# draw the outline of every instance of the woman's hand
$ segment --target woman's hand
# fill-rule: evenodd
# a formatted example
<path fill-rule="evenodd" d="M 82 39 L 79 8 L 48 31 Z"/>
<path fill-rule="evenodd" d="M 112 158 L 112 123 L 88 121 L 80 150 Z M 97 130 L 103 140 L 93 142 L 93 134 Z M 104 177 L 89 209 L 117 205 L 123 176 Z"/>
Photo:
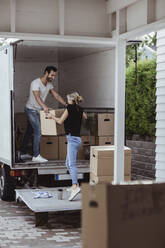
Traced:
<path fill-rule="evenodd" d="M 50 113 L 46 113 L 46 118 L 49 119 L 54 119 L 55 121 L 55 116 L 54 115 Z"/>
<path fill-rule="evenodd" d="M 48 115 L 51 117 L 49 118 L 55 120 L 59 125 L 60 123 L 59 122 L 60 120 L 61 119 L 52 114 Z"/>
<path fill-rule="evenodd" d="M 59 124 L 63 124 L 63 123 L 66 119 L 68 116 L 68 110 L 66 109 L 60 118 L 59 118 L 54 115 L 50 113 L 47 114 L 47 118 L 49 119 L 53 119 L 54 120 Z"/>

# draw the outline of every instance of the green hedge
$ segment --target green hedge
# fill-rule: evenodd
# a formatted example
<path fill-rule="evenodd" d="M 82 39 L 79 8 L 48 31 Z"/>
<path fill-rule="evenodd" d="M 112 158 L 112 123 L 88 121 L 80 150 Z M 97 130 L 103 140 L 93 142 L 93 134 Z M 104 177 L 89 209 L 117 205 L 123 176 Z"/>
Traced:
<path fill-rule="evenodd" d="M 154 59 L 152 60 L 147 60 L 138 62 L 137 82 L 136 83 L 135 68 L 135 64 L 133 63 L 128 66 L 126 73 L 126 135 L 128 136 L 136 134 L 143 136 L 155 136 L 155 126 L 156 120 L 155 122 L 156 106 L 156 98 L 155 94 L 156 90 L 156 60 Z"/>

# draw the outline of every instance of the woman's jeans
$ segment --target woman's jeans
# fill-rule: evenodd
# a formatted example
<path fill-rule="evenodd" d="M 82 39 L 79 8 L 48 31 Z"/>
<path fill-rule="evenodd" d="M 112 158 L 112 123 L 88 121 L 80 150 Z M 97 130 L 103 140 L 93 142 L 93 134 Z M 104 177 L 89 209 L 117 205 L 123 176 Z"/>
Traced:
<path fill-rule="evenodd" d="M 66 136 L 67 140 L 67 148 L 66 165 L 67 169 L 68 169 L 72 179 L 72 184 L 76 184 L 78 183 L 77 174 L 77 167 L 76 163 L 77 153 L 79 148 L 81 144 L 81 138 L 77 136 L 71 136 L 70 134 Z"/>
<path fill-rule="evenodd" d="M 36 158 L 40 153 L 40 146 L 41 132 L 40 121 L 40 117 L 38 111 L 31 109 L 25 108 L 25 113 L 27 114 L 28 120 L 27 128 L 25 133 L 21 150 L 22 153 L 27 153 L 27 149 L 29 141 L 29 139 L 33 132 L 33 154 Z"/>

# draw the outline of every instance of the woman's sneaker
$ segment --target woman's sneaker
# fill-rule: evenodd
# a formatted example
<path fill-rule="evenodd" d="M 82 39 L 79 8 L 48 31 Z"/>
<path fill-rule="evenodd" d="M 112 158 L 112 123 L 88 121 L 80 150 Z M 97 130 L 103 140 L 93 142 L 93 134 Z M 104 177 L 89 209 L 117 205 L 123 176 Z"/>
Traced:
<path fill-rule="evenodd" d="M 33 157 L 32 160 L 32 162 L 40 163 L 44 163 L 48 162 L 48 160 L 44 158 L 39 154 L 37 157 Z"/>
<path fill-rule="evenodd" d="M 69 192 L 70 192 L 76 187 L 72 185 L 72 186 L 67 188 L 66 191 Z M 79 186 L 79 184 L 76 185 Z"/>
<path fill-rule="evenodd" d="M 81 190 L 79 186 L 75 187 L 77 188 L 71 190 L 71 194 L 69 198 L 69 201 L 72 201 L 78 194 Z"/>

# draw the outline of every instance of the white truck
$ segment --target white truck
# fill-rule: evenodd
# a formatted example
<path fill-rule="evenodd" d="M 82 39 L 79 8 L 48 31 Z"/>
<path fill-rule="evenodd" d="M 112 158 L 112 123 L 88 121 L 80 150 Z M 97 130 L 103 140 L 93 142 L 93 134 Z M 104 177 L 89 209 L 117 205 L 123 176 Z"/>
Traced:
<path fill-rule="evenodd" d="M 125 104 L 125 61 L 126 41 L 147 33 L 161 29 L 165 27 L 165 14 L 164 10 L 165 4 L 164 0 L 127 0 L 123 1 L 115 0 L 68 0 L 41 0 L 36 2 L 32 0 L 26 1 L 21 1 L 13 0 L 7 1 L 3 0 L 0 4 L 0 14 L 1 18 L 0 29 L 0 37 L 9 38 L 13 37 L 23 41 L 9 44 L 0 48 L 0 162 L 1 166 L 0 175 L 0 191 L 1 199 L 10 200 L 14 199 L 14 178 L 19 186 L 24 186 L 28 180 L 32 186 L 40 177 L 44 176 L 41 181 L 45 181 L 46 174 L 49 182 L 54 180 L 56 174 L 63 173 L 67 173 L 63 161 L 53 161 L 45 165 L 30 163 L 20 163 L 16 161 L 15 115 L 18 111 L 23 113 L 31 80 L 40 76 L 44 67 L 49 64 L 55 64 L 58 68 L 58 74 L 55 85 L 56 90 L 63 96 L 74 90 L 78 91 L 85 97 L 84 108 L 90 107 L 97 110 L 101 108 L 106 109 L 115 109 L 115 137 L 114 142 L 116 148 L 114 152 L 114 179 L 116 183 L 122 181 L 124 177 L 124 126 Z M 79 171 L 89 171 L 89 167 L 83 163 L 79 167 Z M 59 107 L 49 98 L 48 103 L 54 107 Z"/>
<path fill-rule="evenodd" d="M 37 164 L 29 160 L 25 162 L 21 162 L 17 157 L 18 152 L 16 147 L 17 139 L 15 131 L 15 117 L 17 113 L 23 113 L 29 92 L 29 87 L 32 80 L 42 75 L 44 69 L 46 65 L 56 65 L 58 69 L 58 74 L 55 81 L 54 87 L 64 98 L 68 92 L 76 91 L 80 92 L 84 97 L 84 108 L 88 111 L 111 111 L 114 107 L 114 83 L 115 77 L 114 73 L 115 69 L 115 43 L 105 39 L 105 41 L 97 41 L 93 38 L 92 40 L 77 39 L 62 38 L 64 39 L 46 40 L 10 40 L 0 48 L 0 90 L 1 94 L 0 101 L 0 191 L 1 200 L 14 200 L 15 196 L 14 188 L 21 187 L 39 186 L 40 182 L 43 186 L 65 185 L 65 181 L 57 181 L 57 176 L 62 179 L 67 178 L 67 172 L 64 160 L 52 160 L 44 164 Z M 78 172 L 83 179 L 88 180 L 89 166 L 89 160 L 78 161 Z M 57 102 L 51 96 L 47 101 L 48 106 L 54 108 L 58 108 Z"/>

